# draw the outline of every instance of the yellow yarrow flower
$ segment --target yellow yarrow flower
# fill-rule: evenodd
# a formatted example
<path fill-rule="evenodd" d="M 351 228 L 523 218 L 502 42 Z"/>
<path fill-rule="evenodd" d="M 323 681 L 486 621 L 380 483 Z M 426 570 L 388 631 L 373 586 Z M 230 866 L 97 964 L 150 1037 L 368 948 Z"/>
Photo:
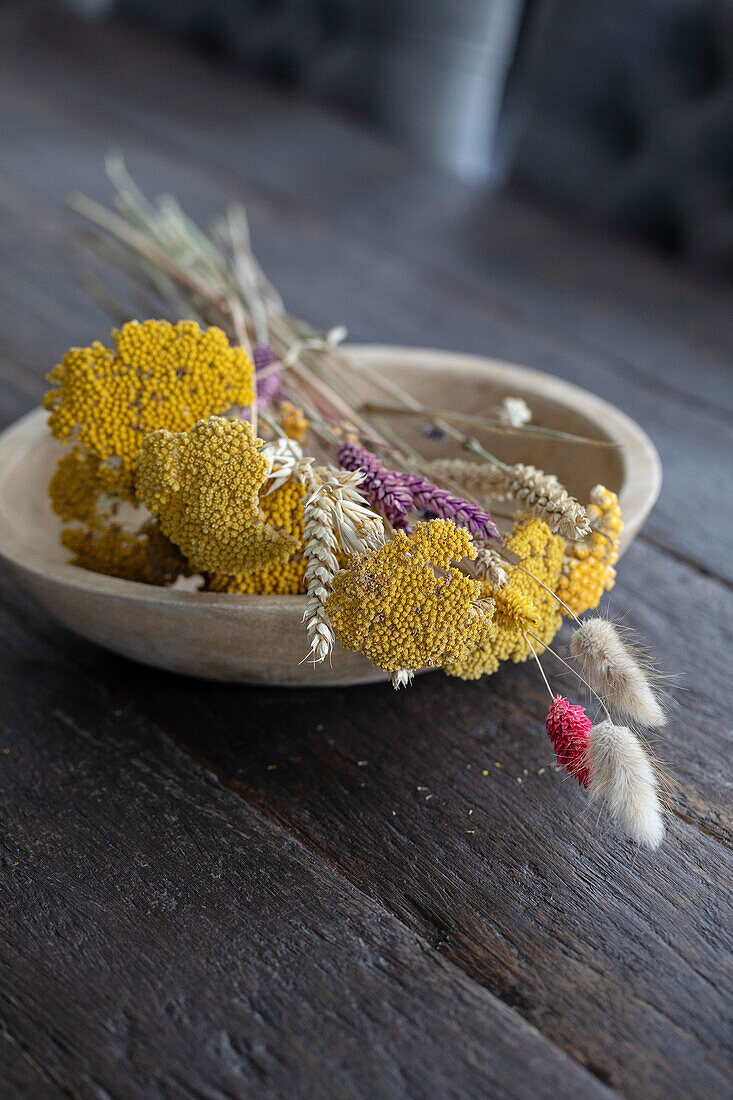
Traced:
<path fill-rule="evenodd" d="M 302 409 L 293 405 L 291 402 L 284 402 L 281 408 L 281 426 L 287 437 L 301 443 L 304 439 L 310 426 L 310 422 L 305 416 Z"/>
<path fill-rule="evenodd" d="M 595 529 L 589 538 L 580 543 L 569 544 L 564 562 L 563 573 L 558 583 L 557 594 L 573 613 L 578 615 L 597 606 L 603 594 L 614 586 L 616 573 L 614 567 L 619 557 L 619 541 L 623 526 L 617 495 L 599 484 L 593 490 L 587 511 L 591 524 Z"/>
<path fill-rule="evenodd" d="M 294 595 L 305 594 L 306 590 L 304 579 L 306 563 L 301 555 L 295 555 L 287 561 L 273 564 L 262 569 L 246 573 L 230 575 L 215 574 L 209 575 L 205 586 L 207 590 L 221 593 L 259 595 Z"/>
<path fill-rule="evenodd" d="M 200 421 L 188 431 L 175 434 L 164 430 L 151 432 L 144 439 L 137 463 L 137 486 L 139 499 L 160 522 L 161 529 L 180 549 L 195 571 L 231 574 L 263 567 L 273 562 L 287 560 L 298 546 L 292 536 L 267 524 L 259 500 L 259 491 L 268 473 L 268 462 L 261 452 L 262 440 L 257 438 L 250 423 L 241 420 L 212 417 Z"/>
<path fill-rule="evenodd" d="M 211 591 L 231 593 L 268 595 L 273 594 L 302 594 L 306 592 L 305 579 L 306 562 L 300 549 L 286 561 L 272 563 L 259 570 L 231 575 L 214 574 L 207 577 L 206 586 Z M 260 494 L 260 504 L 265 518 L 270 525 L 287 533 L 297 540 L 298 545 L 302 546 L 303 532 L 303 510 L 302 503 L 306 490 L 304 485 L 291 480 L 270 492 Z"/>
<path fill-rule="evenodd" d="M 470 534 L 449 520 L 434 520 L 415 525 L 412 537 L 400 532 L 374 554 L 355 557 L 334 578 L 326 609 L 338 639 L 348 649 L 362 651 L 376 666 L 391 672 L 439 666 L 450 660 L 461 660 L 475 646 L 488 616 L 486 608 L 476 608 L 475 602 L 479 594 L 479 585 L 451 564 L 475 556 Z"/>
<path fill-rule="evenodd" d="M 93 527 L 100 522 L 99 499 L 104 487 L 99 475 L 100 460 L 94 456 L 87 456 L 81 448 L 75 447 L 61 457 L 49 484 L 49 495 L 53 511 L 60 517 L 63 522 L 78 521 Z"/>
<path fill-rule="evenodd" d="M 513 588 L 512 584 L 508 583 L 499 590 L 492 590 L 491 596 L 495 603 L 495 618 L 499 627 L 510 632 L 522 632 L 528 629 L 534 630 L 541 625 L 542 619 L 538 609 L 529 598 Z"/>
<path fill-rule="evenodd" d="M 180 576 L 189 572 L 186 563 L 177 549 L 160 531 L 156 522 L 149 520 L 136 532 L 125 531 L 118 523 L 98 526 L 92 529 L 68 528 L 61 535 L 62 544 L 73 553 L 72 564 L 90 571 L 127 580 L 154 585 L 170 585 Z"/>
<path fill-rule="evenodd" d="M 75 440 L 83 444 L 89 453 L 101 459 L 115 459 L 131 472 L 144 436 L 151 430 L 183 431 L 205 416 L 226 412 L 232 405 L 249 405 L 253 398 L 253 366 L 242 348 L 230 347 L 224 331 L 214 327 L 202 332 L 195 321 L 181 321 L 174 325 L 162 320 L 149 320 L 142 323 L 133 321 L 112 332 L 113 349 L 96 342 L 87 348 L 72 348 L 47 377 L 54 387 L 44 396 L 44 407 L 50 411 L 49 424 L 52 434 L 64 442 Z"/>
<path fill-rule="evenodd" d="M 562 620 L 557 603 L 552 594 L 558 582 L 563 561 L 564 539 L 554 535 L 543 519 L 524 516 L 516 521 L 511 535 L 505 542 L 506 549 L 519 558 L 522 568 L 507 565 L 507 585 L 496 590 L 486 581 L 479 582 L 481 597 L 496 603 L 496 618 L 482 632 L 475 648 L 462 660 L 448 663 L 445 667 L 446 673 L 465 679 L 476 679 L 496 672 L 502 660 L 520 662 L 532 657 L 532 651 L 522 632 L 530 630 L 534 637 L 530 639 L 537 653 L 542 653 L 559 629 Z"/>

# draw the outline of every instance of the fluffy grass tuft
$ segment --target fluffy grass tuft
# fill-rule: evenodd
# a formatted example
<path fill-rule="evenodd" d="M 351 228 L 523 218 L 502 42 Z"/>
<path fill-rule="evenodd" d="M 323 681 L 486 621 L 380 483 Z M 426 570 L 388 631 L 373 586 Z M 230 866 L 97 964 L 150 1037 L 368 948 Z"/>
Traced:
<path fill-rule="evenodd" d="M 637 844 L 654 850 L 661 843 L 665 832 L 656 776 L 652 763 L 639 740 L 627 727 L 614 725 L 607 721 L 592 727 L 588 752 L 588 762 L 590 774 L 590 800 L 603 805 Z"/>
<path fill-rule="evenodd" d="M 650 683 L 648 674 L 642 664 L 643 656 L 638 656 L 622 638 L 616 626 L 604 618 L 587 619 L 576 631 L 570 643 L 570 650 L 584 677 L 595 691 L 602 696 L 610 708 L 620 716 L 641 726 L 652 728 L 666 724 L 666 715 Z"/>

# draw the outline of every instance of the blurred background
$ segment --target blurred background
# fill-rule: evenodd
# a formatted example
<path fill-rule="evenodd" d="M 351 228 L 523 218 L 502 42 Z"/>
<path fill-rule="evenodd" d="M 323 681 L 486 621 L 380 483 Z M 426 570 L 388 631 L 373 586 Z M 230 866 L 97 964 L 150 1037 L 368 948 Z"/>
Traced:
<path fill-rule="evenodd" d="M 639 418 L 662 450 L 667 469 L 680 464 L 677 416 L 693 407 L 715 420 L 733 406 L 728 390 L 733 326 L 733 0 L 231 0 L 2 0 L 0 14 L 0 370 L 5 370 L 6 421 L 37 402 L 46 370 L 67 347 L 97 338 L 109 323 L 109 314 L 90 293 L 81 220 L 67 206 L 74 191 L 108 205 L 113 193 L 104 168 L 106 154 L 117 150 L 146 196 L 172 193 L 199 224 L 207 227 L 232 199 L 247 205 L 256 254 L 292 312 L 323 329 L 343 323 L 352 340 L 448 348 L 522 363 L 580 383 Z M 659 403 L 660 385 L 681 402 L 674 416 Z"/>
<path fill-rule="evenodd" d="M 730 276 L 733 269 L 733 4 L 728 0 L 471 0 L 66 0 L 66 4 L 90 19 L 116 18 L 145 26 L 153 34 L 178 39 L 194 51 L 301 95 L 332 103 L 376 127 L 394 142 L 462 179 L 495 190 L 510 181 L 530 194 L 589 218 L 610 224 L 705 270 Z"/>

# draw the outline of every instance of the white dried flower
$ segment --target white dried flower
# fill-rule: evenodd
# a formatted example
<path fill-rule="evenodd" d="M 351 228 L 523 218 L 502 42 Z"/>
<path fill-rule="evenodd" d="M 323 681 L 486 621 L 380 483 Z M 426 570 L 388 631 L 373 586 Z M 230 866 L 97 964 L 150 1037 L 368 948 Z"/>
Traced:
<path fill-rule="evenodd" d="M 600 618 L 592 618 L 583 622 L 571 638 L 570 649 L 583 675 L 593 689 L 603 696 L 608 705 L 622 717 L 646 727 L 658 727 L 666 724 L 666 716 L 650 684 L 646 673 L 630 648 L 622 639 L 617 628 L 610 621 Z"/>
<path fill-rule="evenodd" d="M 532 418 L 531 410 L 523 398 L 516 396 L 506 396 L 499 406 L 497 414 L 499 420 L 508 425 L 516 428 L 520 428 L 525 424 L 530 422 Z"/>
<path fill-rule="evenodd" d="M 656 776 L 650 760 L 637 737 L 626 727 L 614 725 L 607 721 L 592 728 L 588 752 L 588 762 L 590 773 L 590 802 L 602 804 L 638 844 L 654 849 L 661 843 L 665 832 Z"/>
<path fill-rule="evenodd" d="M 390 677 L 392 685 L 395 690 L 408 687 L 412 683 L 414 676 L 414 671 L 410 670 L 399 670 L 395 672 L 392 672 Z"/>
<path fill-rule="evenodd" d="M 289 480 L 295 476 L 303 477 L 305 468 L 313 462 L 312 458 L 304 459 L 302 449 L 297 441 L 286 438 L 280 438 L 267 443 L 262 447 L 261 452 L 268 462 L 269 466 L 263 489 L 263 495 L 267 495 L 279 488 Z"/>

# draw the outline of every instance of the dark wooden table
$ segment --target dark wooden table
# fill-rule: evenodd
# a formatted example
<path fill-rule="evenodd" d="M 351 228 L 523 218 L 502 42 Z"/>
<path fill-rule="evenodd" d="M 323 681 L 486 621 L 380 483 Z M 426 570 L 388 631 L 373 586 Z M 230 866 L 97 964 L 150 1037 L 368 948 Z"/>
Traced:
<path fill-rule="evenodd" d="M 84 264 L 65 199 L 75 188 L 108 200 L 102 156 L 118 147 L 147 191 L 171 190 L 200 219 L 235 197 L 247 202 L 262 262 L 295 311 L 323 325 L 344 321 L 355 339 L 451 347 L 520 361 L 578 382 L 623 407 L 645 426 L 662 452 L 666 478 L 660 503 L 626 558 L 608 606 L 637 628 L 677 682 L 678 710 L 656 746 L 678 782 L 667 840 L 657 854 L 641 853 L 584 812 L 582 795 L 552 769 L 542 724 L 546 701 L 533 668 L 512 666 L 483 684 L 465 684 L 432 674 L 397 696 L 385 687 L 291 692 L 199 683 L 126 663 L 65 633 L 2 577 L 0 581 L 0 787 L 2 794 L 0 937 L 0 1096 L 13 1097 L 602 1097 L 721 1097 L 731 1094 L 729 717 L 733 569 L 731 509 L 733 294 L 512 193 L 493 200 L 408 158 L 337 114 L 266 89 L 132 29 L 81 23 L 44 4 L 7 2 L 0 13 L 0 416 L 6 425 L 40 400 L 44 374 L 71 344 L 86 344 L 110 326 L 75 281 Z"/>

